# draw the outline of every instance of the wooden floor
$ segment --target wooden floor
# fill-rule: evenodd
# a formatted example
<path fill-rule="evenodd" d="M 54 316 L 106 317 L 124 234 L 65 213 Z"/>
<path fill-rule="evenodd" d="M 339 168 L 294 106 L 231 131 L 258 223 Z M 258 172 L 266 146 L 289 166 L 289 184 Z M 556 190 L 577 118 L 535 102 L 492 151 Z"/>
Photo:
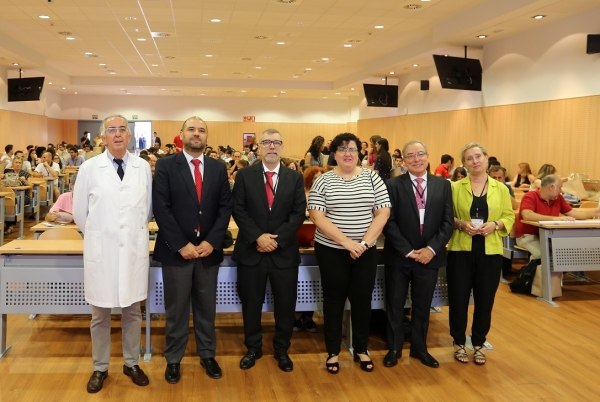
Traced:
<path fill-rule="evenodd" d="M 376 366 L 373 373 L 362 372 L 347 352 L 341 355 L 339 376 L 326 373 L 321 316 L 316 318 L 320 331 L 315 334 L 304 332 L 294 333 L 290 354 L 295 364 L 293 373 L 281 373 L 274 359 L 271 344 L 274 331 L 272 314 L 264 313 L 264 355 L 251 370 L 239 370 L 239 361 L 244 353 L 241 316 L 237 314 L 219 314 L 217 321 L 217 359 L 223 370 L 223 379 L 217 380 L 208 379 L 195 354 L 192 335 L 182 366 L 182 381 L 171 386 L 164 381 L 164 316 L 152 322 L 154 353 L 153 361 L 139 364 L 151 378 L 149 387 L 137 387 L 122 372 L 119 316 L 113 316 L 113 345 L 109 376 L 101 393 L 88 395 L 85 388 L 92 370 L 89 316 L 43 315 L 32 321 L 25 315 L 8 315 L 8 342 L 13 348 L 0 363 L 0 401 L 85 401 L 106 400 L 143 401 L 468 401 L 594 401 L 600 392 L 600 284 L 566 277 L 562 297 L 556 300 L 560 307 L 553 308 L 529 296 L 511 294 L 507 285 L 501 284 L 497 295 L 489 341 L 495 349 L 487 352 L 488 363 L 481 367 L 471 363 L 464 365 L 457 362 L 452 357 L 452 341 L 448 333 L 448 310 L 444 307 L 441 313 L 432 313 L 428 342 L 429 352 L 440 361 L 440 369 L 427 368 L 418 361 L 408 357 L 408 343 L 399 365 L 393 368 L 383 368 L 382 359 L 386 352 L 384 342 L 377 336 L 371 336 L 370 347 Z"/>

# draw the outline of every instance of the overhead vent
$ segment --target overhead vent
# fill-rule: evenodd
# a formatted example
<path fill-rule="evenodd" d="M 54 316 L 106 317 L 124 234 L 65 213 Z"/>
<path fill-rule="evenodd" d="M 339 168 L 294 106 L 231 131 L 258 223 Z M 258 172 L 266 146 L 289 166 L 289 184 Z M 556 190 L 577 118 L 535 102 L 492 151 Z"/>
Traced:
<path fill-rule="evenodd" d="M 423 6 L 419 4 L 407 4 L 403 6 L 404 9 L 411 10 L 417 10 L 422 8 Z"/>
<path fill-rule="evenodd" d="M 175 36 L 171 33 L 165 32 L 151 32 L 151 36 L 157 38 L 165 38 Z"/>
<path fill-rule="evenodd" d="M 60 35 L 67 36 L 72 35 L 72 32 L 62 31 L 57 33 Z"/>
<path fill-rule="evenodd" d="M 172 60 L 176 58 L 175 56 L 165 56 L 164 59 Z"/>
<path fill-rule="evenodd" d="M 254 39 L 261 40 L 269 40 L 273 38 L 272 36 L 260 35 L 256 35 L 258 36 L 254 36 Z"/>

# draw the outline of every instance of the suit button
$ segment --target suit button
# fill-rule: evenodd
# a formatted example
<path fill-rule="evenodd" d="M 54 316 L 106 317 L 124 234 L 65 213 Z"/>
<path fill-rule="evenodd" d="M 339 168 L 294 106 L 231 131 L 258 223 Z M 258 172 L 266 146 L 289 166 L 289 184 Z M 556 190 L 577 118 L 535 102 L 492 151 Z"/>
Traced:
<path fill-rule="evenodd" d="M 197 229 L 194 229 L 194 232 L 197 233 Z"/>
<path fill-rule="evenodd" d="M 202 215 L 202 211 L 199 211 L 199 215 Z"/>

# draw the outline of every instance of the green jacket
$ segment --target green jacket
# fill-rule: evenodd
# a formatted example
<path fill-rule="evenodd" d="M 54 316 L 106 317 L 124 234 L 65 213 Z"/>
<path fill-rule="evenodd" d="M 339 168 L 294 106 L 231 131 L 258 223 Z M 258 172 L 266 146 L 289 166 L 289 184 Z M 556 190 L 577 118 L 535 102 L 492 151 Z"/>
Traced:
<path fill-rule="evenodd" d="M 502 237 L 508 235 L 515 221 L 515 215 L 512 207 L 508 188 L 503 184 L 488 176 L 488 187 L 486 197 L 488 208 L 488 222 L 495 221 L 503 221 L 505 228 L 494 232 L 485 238 L 485 252 L 487 255 L 502 254 L 503 250 Z M 452 183 L 452 192 L 454 215 L 455 218 L 467 221 L 471 221 L 470 212 L 473 197 L 471 185 L 469 176 L 459 181 Z M 455 229 L 449 243 L 448 251 L 471 251 L 472 244 L 472 240 L 471 236 L 464 232 Z"/>

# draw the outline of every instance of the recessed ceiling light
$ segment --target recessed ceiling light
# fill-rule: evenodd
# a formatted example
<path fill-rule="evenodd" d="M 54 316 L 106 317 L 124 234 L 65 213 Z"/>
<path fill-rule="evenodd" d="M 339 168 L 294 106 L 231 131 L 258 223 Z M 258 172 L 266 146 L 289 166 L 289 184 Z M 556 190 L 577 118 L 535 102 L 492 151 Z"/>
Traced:
<path fill-rule="evenodd" d="M 538 19 L 542 19 L 546 17 L 546 15 L 536 15 L 533 17 L 531 18 Z"/>
<path fill-rule="evenodd" d="M 217 18 L 212 19 L 210 21 L 214 23 L 222 22 L 221 21 L 221 20 Z"/>
<path fill-rule="evenodd" d="M 74 94 L 78 94 L 78 92 L 74 92 Z"/>
<path fill-rule="evenodd" d="M 352 44 L 344 44 L 343 46 L 348 48 L 352 47 Z"/>
<path fill-rule="evenodd" d="M 273 97 L 277 97 L 277 95 L 273 95 Z"/>
<path fill-rule="evenodd" d="M 19 63 L 13 63 L 14 66 L 19 66 Z"/>
<path fill-rule="evenodd" d="M 46 15 L 39 15 L 39 18 L 44 19 L 49 19 L 50 17 Z"/>
<path fill-rule="evenodd" d="M 420 0 L 423 2 L 429 2 L 432 0 Z"/>
<path fill-rule="evenodd" d="M 287 92 L 285 91 L 280 91 L 281 94 L 285 94 Z"/>
<path fill-rule="evenodd" d="M 396 72 L 392 71 L 388 73 L 391 75 L 396 74 L 394 73 Z"/>
<path fill-rule="evenodd" d="M 86 52 L 83 54 L 87 55 L 91 55 L 94 53 L 90 52 Z"/>
<path fill-rule="evenodd" d="M 342 94 L 339 92 L 334 93 L 337 95 L 338 95 Z"/>
<path fill-rule="evenodd" d="M 165 88 L 161 88 L 161 91 L 165 91 L 166 89 Z"/>
<path fill-rule="evenodd" d="M 104 63 L 100 63 L 99 66 L 106 66 L 106 64 Z"/>
<path fill-rule="evenodd" d="M 146 39 L 144 38 L 137 38 L 138 41 L 146 41 Z"/>
<path fill-rule="evenodd" d="M 62 87 L 63 90 L 66 90 L 66 87 Z"/>
<path fill-rule="evenodd" d="M 277 42 L 277 45 L 285 45 L 285 42 Z"/>
<path fill-rule="evenodd" d="M 114 72 L 110 72 L 111 75 L 113 75 L 117 73 L 113 71 Z"/>
<path fill-rule="evenodd" d="M 244 92 L 248 92 L 245 90 L 241 90 L 241 92 L 246 93 Z"/>
<path fill-rule="evenodd" d="M 353 87 L 350 89 L 353 91 L 356 89 Z"/>
<path fill-rule="evenodd" d="M 310 68 L 305 68 L 305 71 L 310 71 L 313 69 L 309 67 Z"/>
<path fill-rule="evenodd" d="M 416 64 L 416 63 L 411 66 L 416 67 L 420 66 L 418 65 L 420 64 Z"/>
<path fill-rule="evenodd" d="M 47 84 L 51 85 L 54 83 L 50 82 Z"/>
<path fill-rule="evenodd" d="M 325 97 L 324 95 L 323 99 L 327 99 L 326 95 Z"/>
<path fill-rule="evenodd" d="M 387 79 L 385 78 L 380 79 L 383 81 L 384 81 Z"/>
<path fill-rule="evenodd" d="M 323 57 L 325 58 L 320 59 L 323 61 L 329 61 L 329 58 Z"/>
<path fill-rule="evenodd" d="M 294 75 L 293 78 L 295 78 L 295 79 L 299 77 L 298 75 Z"/>
<path fill-rule="evenodd" d="M 254 67 L 257 69 L 261 69 L 263 67 L 259 66 Z"/>
<path fill-rule="evenodd" d="M 129 17 L 125 17 L 125 20 L 132 21 L 136 20 L 138 18 L 131 16 L 127 16 Z"/>
<path fill-rule="evenodd" d="M 125 90 L 125 88 L 121 88 L 118 90 L 123 91 Z"/>
<path fill-rule="evenodd" d="M 208 76 L 208 73 L 203 73 L 202 75 L 204 76 Z"/>
<path fill-rule="evenodd" d="M 151 53 L 146 53 L 145 56 L 153 56 L 153 54 Z"/>
<path fill-rule="evenodd" d="M 487 35 L 479 35 L 476 37 L 482 39 L 487 37 Z"/>
<path fill-rule="evenodd" d="M 448 57 L 448 54 L 444 54 L 444 57 Z"/>
<path fill-rule="evenodd" d="M 153 64 L 150 66 L 156 67 L 159 65 L 157 64 Z"/>
<path fill-rule="evenodd" d="M 385 27 L 382 25 L 377 25 L 373 27 L 376 29 L 382 29 Z"/>
<path fill-rule="evenodd" d="M 211 57 L 214 55 L 210 54 L 206 54 L 205 57 Z"/>
<path fill-rule="evenodd" d="M 75 38 L 73 37 L 66 37 L 66 40 L 75 40 Z"/>

